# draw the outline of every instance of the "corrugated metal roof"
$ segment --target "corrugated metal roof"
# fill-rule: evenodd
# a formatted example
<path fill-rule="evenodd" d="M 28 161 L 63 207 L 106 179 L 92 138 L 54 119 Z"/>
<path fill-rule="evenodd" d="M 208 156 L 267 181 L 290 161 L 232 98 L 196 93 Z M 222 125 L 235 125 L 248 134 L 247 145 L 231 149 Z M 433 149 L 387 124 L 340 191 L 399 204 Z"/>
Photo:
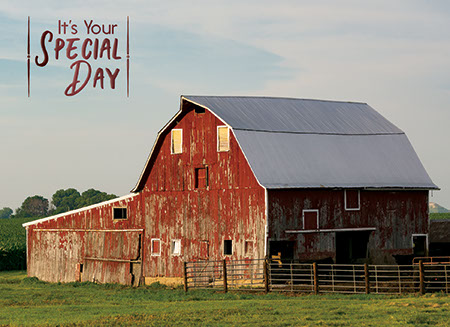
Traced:
<path fill-rule="evenodd" d="M 394 188 L 436 188 L 433 184 L 407 138 L 404 134 L 378 135 L 324 135 L 262 132 L 234 130 L 236 137 L 247 159 L 259 182 L 266 188 L 305 188 L 326 187 L 351 188 L 355 187 Z"/>
<path fill-rule="evenodd" d="M 234 129 L 286 132 L 327 134 L 381 134 L 404 133 L 368 105 L 364 103 L 312 100 L 285 98 L 255 97 L 184 96 L 184 98 L 208 108 L 221 118 Z"/>
<path fill-rule="evenodd" d="M 315 187 L 362 188 L 414 188 L 433 189 L 437 188 L 426 172 L 405 134 L 368 105 L 360 103 L 278 98 L 254 97 L 233 97 L 183 96 L 187 100 L 207 108 L 232 127 L 235 135 L 259 183 L 267 188 L 311 188 Z"/>

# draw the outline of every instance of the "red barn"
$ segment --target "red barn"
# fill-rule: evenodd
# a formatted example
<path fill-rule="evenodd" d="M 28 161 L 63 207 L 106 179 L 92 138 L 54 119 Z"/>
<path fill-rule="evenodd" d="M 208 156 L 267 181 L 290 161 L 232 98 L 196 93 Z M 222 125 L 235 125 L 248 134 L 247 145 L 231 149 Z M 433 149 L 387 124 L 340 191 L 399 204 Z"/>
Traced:
<path fill-rule="evenodd" d="M 130 195 L 81 209 L 27 223 L 28 274 L 44 280 L 66 282 L 80 280 L 134 284 L 151 277 L 181 277 L 183 261 L 206 260 L 257 258 L 280 254 L 282 258 L 306 261 L 315 261 L 393 263 L 397 259 L 427 250 L 428 218 L 428 191 L 437 188 L 430 179 L 404 133 L 365 103 L 261 97 L 182 96 L 179 111 L 160 131 L 137 184 Z"/>

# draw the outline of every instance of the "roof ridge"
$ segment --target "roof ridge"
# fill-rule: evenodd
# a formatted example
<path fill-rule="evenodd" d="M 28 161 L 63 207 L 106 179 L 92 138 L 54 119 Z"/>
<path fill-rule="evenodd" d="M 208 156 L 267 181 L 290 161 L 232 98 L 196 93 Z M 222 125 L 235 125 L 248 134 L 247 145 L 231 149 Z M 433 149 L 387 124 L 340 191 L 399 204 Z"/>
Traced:
<path fill-rule="evenodd" d="M 192 97 L 216 98 L 245 98 L 274 99 L 294 100 L 313 101 L 322 102 L 343 103 L 347 103 L 362 104 L 369 105 L 365 102 L 336 100 L 318 99 L 300 98 L 288 97 L 266 96 L 231 96 L 219 95 L 221 96 L 213 95 L 182 95 L 181 97 L 187 98 Z"/>
<path fill-rule="evenodd" d="M 342 133 L 320 132 L 315 132 L 293 131 L 284 131 L 262 130 L 252 129 L 236 128 L 232 128 L 233 130 L 246 131 L 253 132 L 274 133 L 296 134 L 322 135 L 338 135 L 359 136 L 363 136 L 384 135 L 405 135 L 405 132 L 401 132 L 371 133 Z"/>

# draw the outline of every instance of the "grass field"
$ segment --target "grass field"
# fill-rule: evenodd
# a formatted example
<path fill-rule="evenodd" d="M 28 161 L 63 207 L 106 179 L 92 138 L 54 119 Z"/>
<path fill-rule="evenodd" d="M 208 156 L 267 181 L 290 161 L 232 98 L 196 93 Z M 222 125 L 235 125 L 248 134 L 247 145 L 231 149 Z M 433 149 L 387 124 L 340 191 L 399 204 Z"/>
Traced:
<path fill-rule="evenodd" d="M 430 213 L 430 219 L 450 219 L 450 213 Z"/>
<path fill-rule="evenodd" d="M 0 326 L 36 325 L 41 326 L 127 326 L 131 325 L 150 326 L 307 326 L 448 326 L 450 319 L 450 297 L 441 294 L 421 296 L 333 295 L 318 295 L 288 296 L 279 294 L 217 293 L 210 291 L 190 291 L 186 293 L 181 289 L 168 289 L 154 284 L 146 287 L 134 288 L 117 285 L 100 285 L 89 283 L 50 284 L 41 282 L 34 278 L 26 278 L 25 272 L 0 272 Z"/>

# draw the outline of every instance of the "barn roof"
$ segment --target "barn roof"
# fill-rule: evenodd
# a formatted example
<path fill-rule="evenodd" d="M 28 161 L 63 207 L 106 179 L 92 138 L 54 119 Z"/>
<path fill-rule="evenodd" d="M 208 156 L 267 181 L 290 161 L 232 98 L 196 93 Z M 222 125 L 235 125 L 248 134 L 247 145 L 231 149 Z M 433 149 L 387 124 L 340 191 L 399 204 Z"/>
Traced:
<path fill-rule="evenodd" d="M 437 189 L 425 170 L 404 132 L 398 128 L 365 103 L 266 97 L 183 96 L 181 96 L 181 109 L 172 121 L 183 112 L 184 101 L 190 102 L 209 110 L 231 127 L 235 136 L 259 183 L 266 188 L 392 188 Z M 133 191 L 138 191 L 143 187 L 145 172 L 149 165 L 151 155 L 138 183 Z M 170 121 L 158 136 L 170 125 Z"/>

